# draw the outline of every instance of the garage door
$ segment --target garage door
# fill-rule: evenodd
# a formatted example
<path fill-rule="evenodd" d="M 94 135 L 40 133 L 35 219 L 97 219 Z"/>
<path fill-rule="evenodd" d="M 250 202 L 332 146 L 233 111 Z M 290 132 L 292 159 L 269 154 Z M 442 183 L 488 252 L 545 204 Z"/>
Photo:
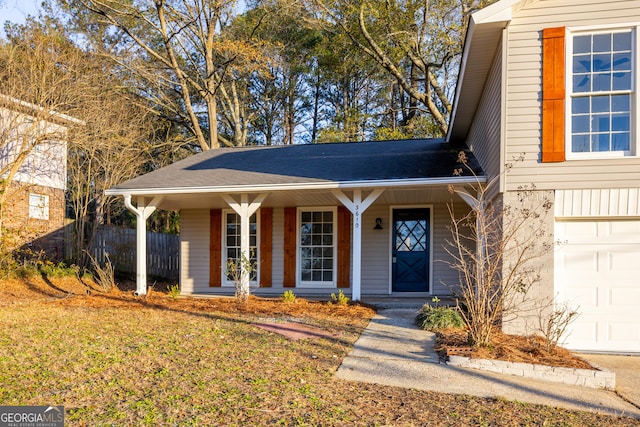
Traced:
<path fill-rule="evenodd" d="M 564 346 L 576 350 L 593 351 L 640 352 L 640 220 L 569 220 L 556 222 L 556 239 L 560 242 L 555 259 L 555 285 L 558 301 L 568 301 L 571 306 L 578 309 L 580 316 L 569 326 L 570 332 L 565 338 Z"/>

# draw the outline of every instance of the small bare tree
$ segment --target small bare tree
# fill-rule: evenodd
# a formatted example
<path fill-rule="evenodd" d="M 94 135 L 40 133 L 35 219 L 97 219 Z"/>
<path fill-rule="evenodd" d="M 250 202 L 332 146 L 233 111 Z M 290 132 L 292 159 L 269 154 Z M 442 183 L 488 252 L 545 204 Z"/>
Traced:
<path fill-rule="evenodd" d="M 463 306 L 461 310 L 469 330 L 471 345 L 489 347 L 493 330 L 507 317 L 516 315 L 516 307 L 533 285 L 540 281 L 538 262 L 541 256 L 552 249 L 552 245 L 546 243 L 548 231 L 542 226 L 552 206 L 545 193 L 537 192 L 534 185 L 518 188 L 514 203 L 509 204 L 503 200 L 492 200 L 500 175 L 485 185 L 479 181 L 466 190 L 450 188 L 451 192 L 459 195 L 471 208 L 467 215 L 458 216 L 454 210 L 453 202 L 449 204 L 451 238 L 447 242 L 445 249 L 451 257 L 450 266 L 458 272 L 460 281 L 460 295 Z M 464 153 L 460 153 L 459 160 L 463 168 L 473 172 Z M 509 164 L 506 168 L 507 172 L 514 164 Z"/>
<path fill-rule="evenodd" d="M 254 258 L 253 251 L 248 257 L 243 251 L 238 259 L 228 258 L 226 266 L 225 273 L 227 277 L 233 280 L 235 288 L 235 296 L 238 302 L 243 304 L 247 302 L 250 294 L 250 282 L 253 275 L 256 270 L 257 266 L 256 262 Z"/>
<path fill-rule="evenodd" d="M 1 251 L 10 251 L 27 237 L 32 238 L 36 233 L 29 229 L 28 218 L 24 215 L 13 215 L 12 222 L 7 221 L 6 209 L 12 201 L 20 198 L 29 188 L 42 187 L 61 189 L 66 183 L 66 151 L 67 129 L 82 125 L 81 121 L 65 114 L 74 102 L 74 81 L 77 76 L 60 65 L 77 61 L 79 56 L 64 43 L 56 43 L 41 32 L 33 30 L 30 38 L 14 36 L 7 42 L 0 43 L 0 177 L 0 241 Z M 10 234 L 21 234 L 20 239 L 11 239 Z M 17 217 L 22 223 L 17 223 Z"/>
<path fill-rule="evenodd" d="M 575 309 L 570 306 L 568 302 L 553 305 L 553 301 L 547 302 L 541 308 L 538 313 L 538 331 L 543 337 L 545 341 L 545 351 L 553 353 L 558 346 L 562 337 L 566 334 L 568 326 L 579 316 L 579 307 Z"/>

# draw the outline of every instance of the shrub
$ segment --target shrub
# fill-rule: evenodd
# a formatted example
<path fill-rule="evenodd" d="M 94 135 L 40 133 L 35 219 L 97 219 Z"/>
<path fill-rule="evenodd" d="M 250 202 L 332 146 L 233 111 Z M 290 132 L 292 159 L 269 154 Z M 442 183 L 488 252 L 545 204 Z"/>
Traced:
<path fill-rule="evenodd" d="M 103 289 L 104 292 L 110 292 L 113 288 L 118 289 L 115 281 L 115 271 L 108 254 L 105 254 L 105 261 L 104 265 L 100 265 L 100 264 L 90 253 L 85 251 L 90 259 L 92 266 L 94 278 L 97 282 Z"/>
<path fill-rule="evenodd" d="M 331 294 L 331 300 L 334 304 L 343 305 L 347 305 L 350 300 L 350 298 L 344 295 L 343 291 L 339 290 L 338 296 L 334 293 Z"/>
<path fill-rule="evenodd" d="M 64 262 L 54 263 L 50 261 L 44 261 L 39 269 L 41 274 L 43 274 L 48 277 L 62 278 L 63 277 L 77 277 L 79 269 L 76 265 L 67 266 Z"/>
<path fill-rule="evenodd" d="M 421 328 L 427 330 L 435 331 L 450 328 L 460 328 L 465 326 L 464 321 L 458 309 L 445 306 L 440 306 L 437 304 L 441 301 L 435 296 L 432 300 L 434 305 L 425 304 L 420 310 L 416 318 L 416 324 Z"/>
<path fill-rule="evenodd" d="M 283 302 L 288 303 L 294 303 L 296 300 L 296 296 L 292 290 L 286 290 L 281 296 Z"/>
<path fill-rule="evenodd" d="M 176 299 L 177 299 L 180 294 L 180 288 L 179 284 L 175 284 L 168 287 L 168 294 L 171 298 Z"/>

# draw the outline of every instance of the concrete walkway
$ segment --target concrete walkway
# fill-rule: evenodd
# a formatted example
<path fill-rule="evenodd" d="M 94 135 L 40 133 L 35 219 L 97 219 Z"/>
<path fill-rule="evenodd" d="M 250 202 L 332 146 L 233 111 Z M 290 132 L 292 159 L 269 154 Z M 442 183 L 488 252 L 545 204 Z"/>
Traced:
<path fill-rule="evenodd" d="M 614 392 L 610 391 L 547 382 L 519 377 L 454 367 L 439 363 L 439 359 L 434 349 L 435 334 L 418 329 L 413 323 L 416 311 L 412 309 L 382 309 L 371 321 L 337 371 L 337 377 L 348 380 L 458 394 L 464 394 L 483 397 L 501 397 L 505 399 L 577 410 L 593 411 L 614 415 L 622 415 L 640 418 L 640 409 Z M 610 364 L 594 362 L 611 370 Z M 618 380 L 621 384 L 625 384 L 625 380 Z"/>

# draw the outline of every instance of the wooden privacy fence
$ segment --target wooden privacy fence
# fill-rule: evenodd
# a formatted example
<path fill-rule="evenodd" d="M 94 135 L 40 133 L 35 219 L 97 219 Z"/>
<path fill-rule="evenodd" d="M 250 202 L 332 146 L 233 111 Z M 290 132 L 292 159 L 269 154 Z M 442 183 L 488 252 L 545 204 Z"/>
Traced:
<path fill-rule="evenodd" d="M 117 272 L 136 273 L 136 230 L 117 227 L 101 227 L 95 237 L 91 255 L 102 265 L 106 261 L 106 254 Z M 174 280 L 179 280 L 179 236 L 160 233 L 146 232 L 147 258 L 147 274 Z"/>

